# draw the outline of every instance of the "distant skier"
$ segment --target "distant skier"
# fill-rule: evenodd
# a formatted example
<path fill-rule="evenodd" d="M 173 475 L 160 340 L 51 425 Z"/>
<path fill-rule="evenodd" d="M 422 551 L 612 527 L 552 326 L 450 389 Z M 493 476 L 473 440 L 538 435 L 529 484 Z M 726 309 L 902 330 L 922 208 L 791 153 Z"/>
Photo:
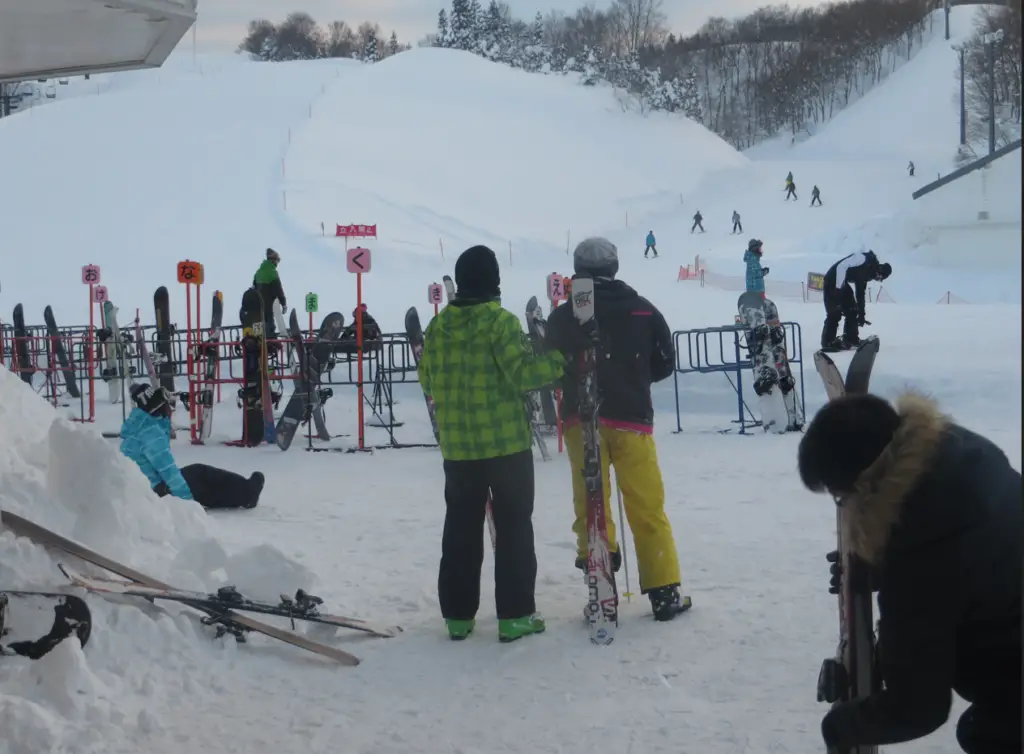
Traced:
<path fill-rule="evenodd" d="M 748 243 L 748 247 L 744 254 L 744 261 L 746 265 L 746 291 L 765 294 L 765 285 L 764 278 L 769 272 L 769 267 L 762 267 L 760 263 L 763 253 L 763 242 L 758 239 L 751 239 Z"/>
<path fill-rule="evenodd" d="M 786 193 L 785 200 L 788 201 L 791 197 L 794 201 L 798 200 L 795 184 L 792 178 L 791 172 L 790 175 L 787 179 L 786 186 Z"/>
<path fill-rule="evenodd" d="M 433 399 L 444 462 L 446 507 L 438 582 L 439 603 L 451 640 L 465 639 L 474 629 L 479 604 L 486 504 L 490 492 L 496 536 L 494 581 L 499 641 L 506 642 L 545 630 L 544 619 L 536 613 L 535 588 L 537 566 L 532 519 L 535 491 L 531 428 L 524 406 L 524 394 L 556 382 L 566 368 L 561 353 L 535 355 L 522 330 L 519 317 L 500 306 L 500 270 L 493 250 L 477 245 L 462 253 L 455 265 L 456 298 L 428 323 L 418 373 L 424 392 Z"/>
<path fill-rule="evenodd" d="M 646 237 L 646 246 L 644 255 L 646 259 L 650 251 L 654 251 L 654 257 L 658 258 L 658 253 L 656 249 L 656 239 L 652 229 Z"/>
<path fill-rule="evenodd" d="M 910 161 L 907 168 L 908 169 L 909 177 L 914 177 L 915 173 L 915 166 L 913 161 Z"/>
<path fill-rule="evenodd" d="M 789 171 L 785 180 L 786 185 L 792 184 L 794 181 L 794 179 L 792 171 Z"/>
<path fill-rule="evenodd" d="M 741 221 L 741 217 L 738 211 L 734 210 L 732 214 L 732 234 L 743 234 L 743 229 Z"/>
<path fill-rule="evenodd" d="M 236 473 L 203 464 L 192 464 L 179 469 L 170 450 L 171 413 L 174 399 L 166 389 L 145 383 L 137 383 L 131 387 L 131 397 L 135 406 L 121 427 L 121 452 L 137 464 L 149 480 L 154 492 L 162 497 L 168 495 L 187 500 L 194 500 L 207 509 L 236 508 L 252 508 L 257 505 L 264 483 L 264 474 L 255 471 L 248 479 Z"/>
<path fill-rule="evenodd" d="M 282 310 L 287 311 L 286 299 L 277 269 L 281 259 L 279 253 L 269 247 L 266 251 L 266 258 L 261 264 L 254 276 L 253 285 L 261 295 L 263 301 L 265 330 L 265 337 L 269 342 L 278 338 L 275 320 L 273 314 L 273 303 L 275 299 L 280 302 Z M 272 344 L 268 343 L 268 347 L 275 348 L 279 344 Z"/>
<path fill-rule="evenodd" d="M 626 284 L 615 279 L 619 262 L 615 245 L 602 237 L 583 240 L 574 251 L 574 271 L 594 277 L 596 314 L 603 348 L 596 378 L 601 390 L 599 433 L 604 474 L 605 511 L 614 571 L 622 563 L 610 506 L 609 464 L 614 467 L 634 537 L 641 589 L 650 599 L 655 620 L 666 621 L 689 607 L 689 597 L 680 597 L 680 570 L 672 527 L 664 509 L 665 495 L 653 434 L 652 384 L 670 377 L 674 369 L 674 349 L 670 329 L 658 309 Z M 584 342 L 571 306 L 557 307 L 549 318 L 546 339 L 547 347 L 567 354 L 569 366 L 562 381 L 565 440 L 571 468 L 575 520 L 573 526 L 577 548 L 576 567 L 585 571 L 588 552 L 586 524 L 586 490 L 583 474 L 583 442 L 578 409 L 577 358 Z"/>
<path fill-rule="evenodd" d="M 812 197 L 810 206 L 814 207 L 816 203 L 820 207 L 822 203 L 820 197 L 820 191 L 816 184 L 812 188 Z"/>
<path fill-rule="evenodd" d="M 705 230 L 702 224 L 702 215 L 699 210 L 698 210 L 693 217 L 693 224 L 691 228 L 691 235 L 697 229 L 699 228 L 700 232 L 704 234 Z"/>
<path fill-rule="evenodd" d="M 870 250 L 865 253 L 850 254 L 831 266 L 824 276 L 823 298 L 826 317 L 821 338 L 821 348 L 828 350 L 843 350 L 860 344 L 859 327 L 868 324 L 865 318 L 865 296 L 867 284 L 872 281 L 883 281 L 891 275 L 892 269 L 889 263 L 880 263 L 874 252 Z M 844 336 L 840 339 L 836 337 L 840 320 L 844 320 Z"/>
<path fill-rule="evenodd" d="M 820 728 L 829 751 L 844 752 L 871 746 L 887 746 L 924 738 L 948 721 L 954 691 L 970 705 L 959 719 L 955 736 L 966 754 L 1020 754 L 1022 694 L 1022 561 L 1024 553 L 1021 476 L 997 445 L 944 417 L 932 401 L 911 393 L 892 405 L 875 395 L 853 395 L 827 403 L 812 421 L 799 445 L 798 466 L 803 485 L 815 492 L 827 492 L 847 513 L 852 551 L 871 567 L 868 583 L 858 588 L 876 590 L 879 610 L 877 684 L 868 697 L 839 703 L 825 715 Z M 832 590 L 837 590 L 843 572 L 833 567 Z"/>

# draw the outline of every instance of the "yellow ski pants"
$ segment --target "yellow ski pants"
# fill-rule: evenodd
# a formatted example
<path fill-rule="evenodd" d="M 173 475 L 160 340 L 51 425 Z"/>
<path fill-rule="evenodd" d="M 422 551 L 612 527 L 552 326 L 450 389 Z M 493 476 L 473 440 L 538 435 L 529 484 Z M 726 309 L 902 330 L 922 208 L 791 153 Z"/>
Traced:
<path fill-rule="evenodd" d="M 614 466 L 619 487 L 622 492 L 626 517 L 633 534 L 642 594 L 661 586 L 679 585 L 681 581 L 678 558 L 671 525 L 664 511 L 664 489 L 653 435 L 600 426 L 602 472 L 609 545 L 612 551 L 618 550 L 618 538 L 610 504 L 611 489 L 609 467 Z M 586 491 L 583 473 L 583 454 L 581 429 L 578 424 L 565 429 L 566 447 L 571 467 L 575 518 L 573 529 L 576 536 L 578 557 L 585 557 L 588 553 L 587 538 Z"/>

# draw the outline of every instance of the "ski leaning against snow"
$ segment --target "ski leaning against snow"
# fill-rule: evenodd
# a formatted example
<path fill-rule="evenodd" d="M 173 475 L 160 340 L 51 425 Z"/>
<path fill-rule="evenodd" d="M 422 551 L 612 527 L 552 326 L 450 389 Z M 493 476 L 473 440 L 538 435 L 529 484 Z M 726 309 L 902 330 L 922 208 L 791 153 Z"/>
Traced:
<path fill-rule="evenodd" d="M 850 552 L 845 506 L 838 504 L 837 509 L 838 565 L 840 569 L 839 611 L 840 637 L 836 656 L 823 661 L 818 681 L 817 699 L 834 705 L 870 695 L 877 685 L 875 674 L 875 642 L 873 624 L 873 600 L 870 588 L 855 591 L 852 584 L 870 584 L 868 566 Z M 829 400 L 836 400 L 846 395 L 868 393 L 872 368 L 881 343 L 875 335 L 863 341 L 856 351 L 848 367 L 845 381 L 833 360 L 823 350 L 814 354 L 815 367 L 823 381 Z M 858 746 L 847 754 L 877 754 L 878 746 Z M 830 748 L 828 754 L 840 754 Z"/>
<path fill-rule="evenodd" d="M 21 655 L 33 660 L 40 659 L 66 639 L 75 636 L 84 648 L 88 642 L 92 626 L 91 613 L 85 601 L 78 596 L 58 593 L 12 590 L 0 590 L 0 655 Z"/>
<path fill-rule="evenodd" d="M 591 642 L 606 646 L 614 640 L 618 619 L 618 599 L 609 545 L 603 484 L 599 428 L 599 412 L 597 374 L 599 351 L 598 324 L 595 311 L 594 282 L 592 278 L 577 275 L 572 278 L 572 308 L 587 344 L 579 354 L 578 372 L 579 414 L 583 444 L 583 472 L 586 491 L 586 504 L 588 555 L 585 579 L 588 591 L 586 615 L 590 628 Z"/>

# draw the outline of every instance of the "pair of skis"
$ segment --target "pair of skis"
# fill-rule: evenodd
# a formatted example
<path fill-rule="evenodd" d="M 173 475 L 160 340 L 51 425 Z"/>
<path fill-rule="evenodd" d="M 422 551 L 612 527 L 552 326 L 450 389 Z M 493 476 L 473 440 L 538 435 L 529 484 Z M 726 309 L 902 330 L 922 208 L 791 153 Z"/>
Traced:
<path fill-rule="evenodd" d="M 298 633 L 277 627 L 251 617 L 244 612 L 260 612 L 355 629 L 377 636 L 388 637 L 396 635 L 401 629 L 397 627 L 380 627 L 352 619 L 310 613 L 309 607 L 317 608 L 315 600 L 303 599 L 297 594 L 290 607 L 284 604 L 276 606 L 246 600 L 239 595 L 218 594 L 213 595 L 177 590 L 134 569 L 8 511 L 0 510 L 0 523 L 17 535 L 25 537 L 47 548 L 59 550 L 127 579 L 129 583 L 75 576 L 90 591 L 175 601 L 205 613 L 204 624 L 216 626 L 219 635 L 229 634 L 244 642 L 246 633 L 254 631 L 304 649 L 347 666 L 359 665 L 359 658 L 342 650 L 312 640 Z M 70 570 L 65 569 L 67 575 L 71 578 Z"/>
<path fill-rule="evenodd" d="M 876 687 L 872 594 L 870 590 L 855 591 L 851 584 L 869 584 L 871 579 L 865 577 L 868 566 L 851 553 L 847 539 L 846 508 L 840 504 L 837 509 L 838 564 L 841 570 L 839 601 L 840 638 L 836 656 L 823 661 L 818 681 L 817 701 L 834 704 L 869 696 Z M 845 380 L 833 360 L 823 350 L 814 354 L 815 367 L 822 379 L 829 400 L 835 400 L 847 395 L 867 393 L 874 362 L 880 347 L 880 341 L 875 335 L 863 341 L 855 352 L 847 370 Z M 877 746 L 858 746 L 848 754 L 878 754 Z M 828 754 L 838 754 L 830 749 Z"/>

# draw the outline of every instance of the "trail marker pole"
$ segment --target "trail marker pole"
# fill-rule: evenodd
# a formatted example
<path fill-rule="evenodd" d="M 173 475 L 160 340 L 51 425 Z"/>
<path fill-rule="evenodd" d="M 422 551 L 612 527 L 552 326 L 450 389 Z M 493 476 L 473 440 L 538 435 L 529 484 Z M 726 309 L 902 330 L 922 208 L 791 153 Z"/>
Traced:
<path fill-rule="evenodd" d="M 183 260 L 177 264 L 177 282 L 185 286 L 186 298 L 186 359 L 187 367 L 186 371 L 188 384 L 190 429 L 191 443 L 196 444 L 202 444 L 199 436 L 197 403 L 196 399 L 198 394 L 195 378 L 195 370 L 196 366 L 193 353 L 192 289 L 195 285 L 196 301 L 196 327 L 200 327 L 200 287 L 204 280 L 204 269 L 202 264 L 191 260 Z"/>
<path fill-rule="evenodd" d="M 443 286 L 441 284 L 433 283 L 428 286 L 428 303 L 432 304 L 434 309 L 434 316 L 436 317 L 439 311 L 439 306 L 443 300 L 444 292 Z"/>
<path fill-rule="evenodd" d="M 358 446 L 360 450 L 365 450 L 364 413 L 363 340 L 362 293 L 362 275 L 369 272 L 371 268 L 371 252 L 368 248 L 356 247 L 346 251 L 347 270 L 356 275 L 356 292 L 357 296 L 356 321 L 357 366 L 358 374 L 357 384 L 358 402 L 357 415 L 358 427 Z"/>
<path fill-rule="evenodd" d="M 89 386 L 89 422 L 93 421 L 95 416 L 94 365 L 94 353 L 95 322 L 94 315 L 95 287 L 101 283 L 101 271 L 98 265 L 89 264 L 82 267 L 81 272 L 82 283 L 89 287 L 89 328 L 87 336 L 87 367 Z"/>

